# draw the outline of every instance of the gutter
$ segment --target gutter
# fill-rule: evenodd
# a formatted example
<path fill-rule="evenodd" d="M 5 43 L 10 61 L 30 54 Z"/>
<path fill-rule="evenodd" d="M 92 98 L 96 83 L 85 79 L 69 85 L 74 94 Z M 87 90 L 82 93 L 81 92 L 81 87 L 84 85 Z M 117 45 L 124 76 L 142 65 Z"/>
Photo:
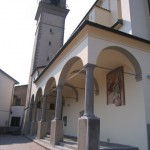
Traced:
<path fill-rule="evenodd" d="M 123 20 L 122 19 L 118 19 L 116 23 L 110 28 L 112 29 L 116 29 L 116 30 L 120 28 L 123 24 Z"/>

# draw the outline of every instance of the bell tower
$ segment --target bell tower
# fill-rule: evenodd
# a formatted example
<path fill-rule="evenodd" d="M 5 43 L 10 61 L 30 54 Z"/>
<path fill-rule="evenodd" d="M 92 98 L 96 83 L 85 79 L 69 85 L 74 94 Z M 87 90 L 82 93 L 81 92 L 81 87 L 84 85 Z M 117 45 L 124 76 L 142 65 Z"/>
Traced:
<path fill-rule="evenodd" d="M 35 80 L 45 67 L 53 58 L 59 50 L 63 44 L 64 37 L 64 33 L 65 19 L 69 11 L 66 7 L 66 0 L 40 0 L 37 11 L 35 17 L 36 22 L 37 20 L 37 26 L 35 34 L 35 40 L 33 50 L 33 54 L 31 64 L 29 79 L 27 92 L 26 99 L 26 106 L 27 108 L 25 112 L 23 130 L 21 131 L 25 134 L 29 132 L 30 124 L 29 114 L 32 95 L 36 90 L 36 86 L 34 83 Z"/>
<path fill-rule="evenodd" d="M 37 22 L 37 27 L 35 35 L 35 41 L 33 53 L 32 64 L 31 69 L 32 71 L 30 72 L 34 72 L 37 68 L 44 68 L 52 59 L 58 51 L 63 44 L 64 34 L 65 19 L 69 11 L 66 7 L 66 0 L 41 0 L 39 3 L 39 5 L 36 14 L 35 19 Z"/>

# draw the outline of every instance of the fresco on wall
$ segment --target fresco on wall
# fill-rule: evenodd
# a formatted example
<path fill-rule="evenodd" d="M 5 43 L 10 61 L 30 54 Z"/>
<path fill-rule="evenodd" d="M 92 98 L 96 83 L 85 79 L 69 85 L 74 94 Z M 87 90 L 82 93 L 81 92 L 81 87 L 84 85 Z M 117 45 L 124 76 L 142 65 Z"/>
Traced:
<path fill-rule="evenodd" d="M 107 102 L 108 106 L 110 104 L 115 104 L 116 106 L 120 106 L 125 105 L 125 98 L 124 83 L 124 74 L 123 67 L 119 67 L 111 71 L 107 74 Z"/>

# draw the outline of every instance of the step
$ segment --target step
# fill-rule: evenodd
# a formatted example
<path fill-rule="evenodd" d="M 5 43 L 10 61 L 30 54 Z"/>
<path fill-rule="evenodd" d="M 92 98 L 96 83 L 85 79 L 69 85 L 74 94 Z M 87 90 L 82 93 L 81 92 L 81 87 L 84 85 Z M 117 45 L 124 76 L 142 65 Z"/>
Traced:
<path fill-rule="evenodd" d="M 46 137 L 50 138 L 52 136 L 49 134 L 47 134 Z"/>
<path fill-rule="evenodd" d="M 57 146 L 54 147 L 57 148 L 59 150 L 73 150 L 67 147 L 57 145 Z"/>
<path fill-rule="evenodd" d="M 47 137 L 42 138 L 47 141 L 50 141 L 50 139 L 51 138 Z"/>
<path fill-rule="evenodd" d="M 64 142 L 59 142 L 59 146 L 60 145 L 64 147 L 68 148 L 72 150 L 77 150 L 77 145 L 73 145 L 67 142 L 63 141 Z"/>

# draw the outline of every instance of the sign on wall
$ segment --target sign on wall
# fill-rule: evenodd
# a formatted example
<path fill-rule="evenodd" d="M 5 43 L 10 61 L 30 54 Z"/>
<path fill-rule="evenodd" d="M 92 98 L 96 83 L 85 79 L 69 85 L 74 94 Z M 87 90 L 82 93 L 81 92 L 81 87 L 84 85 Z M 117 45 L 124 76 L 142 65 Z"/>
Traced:
<path fill-rule="evenodd" d="M 111 71 L 107 74 L 107 102 L 108 106 L 110 104 L 115 104 L 116 106 L 120 106 L 125 105 L 125 98 L 124 83 L 124 74 L 123 67 L 119 67 Z"/>

